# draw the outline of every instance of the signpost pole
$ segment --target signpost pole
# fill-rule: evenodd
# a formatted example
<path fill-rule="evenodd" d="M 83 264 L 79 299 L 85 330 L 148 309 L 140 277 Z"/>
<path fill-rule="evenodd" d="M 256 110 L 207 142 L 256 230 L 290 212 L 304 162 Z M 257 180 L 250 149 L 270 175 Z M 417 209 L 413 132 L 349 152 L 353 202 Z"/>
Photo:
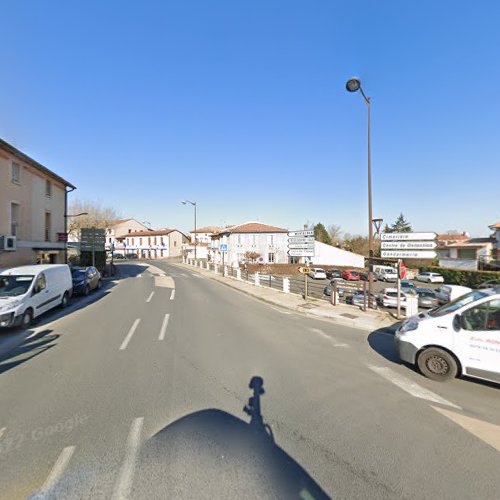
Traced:
<path fill-rule="evenodd" d="M 304 280 L 305 278 L 304 287 L 304 291 L 305 289 L 304 296 L 304 300 L 307 300 L 308 292 L 308 274 L 306 273 L 304 273 Z"/>
<path fill-rule="evenodd" d="M 401 259 L 398 259 L 397 264 L 397 319 L 400 319 L 400 315 L 401 303 L 400 299 L 401 289 L 401 280 L 400 275 L 401 263 Z"/>
<path fill-rule="evenodd" d="M 92 227 L 92 266 L 95 267 L 95 227 Z"/>

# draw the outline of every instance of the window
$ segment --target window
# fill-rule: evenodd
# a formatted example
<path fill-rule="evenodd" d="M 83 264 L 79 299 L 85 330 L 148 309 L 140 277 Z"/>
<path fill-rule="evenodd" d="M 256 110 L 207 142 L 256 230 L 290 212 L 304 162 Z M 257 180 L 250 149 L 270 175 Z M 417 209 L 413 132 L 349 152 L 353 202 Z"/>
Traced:
<path fill-rule="evenodd" d="M 140 236 L 139 241 L 139 246 L 142 246 L 142 239 Z"/>
<path fill-rule="evenodd" d="M 45 196 L 47 197 L 51 197 L 52 195 L 52 185 L 50 181 L 48 180 L 46 180 L 45 183 Z"/>
<path fill-rule="evenodd" d="M 51 237 L 51 213 L 49 212 L 45 212 L 45 241 L 50 241 Z"/>
<path fill-rule="evenodd" d="M 18 163 L 14 162 L 12 162 L 11 171 L 11 181 L 17 183 L 21 182 L 20 181 L 20 166 Z"/>
<path fill-rule="evenodd" d="M 12 236 L 18 236 L 19 234 L 19 216 L 20 208 L 19 204 L 15 203 L 11 203 L 11 227 L 10 231 Z"/>
<path fill-rule="evenodd" d="M 500 331 L 500 299 L 485 302 L 475 307 L 470 308 L 462 314 L 462 324 L 463 328 L 469 331 Z"/>
<path fill-rule="evenodd" d="M 128 234 L 132 233 L 131 232 L 131 229 L 128 229 Z"/>
<path fill-rule="evenodd" d="M 237 244 L 240 245 L 241 245 L 241 236 L 242 235 L 238 234 L 237 239 Z"/>
<path fill-rule="evenodd" d="M 34 290 L 35 293 L 39 293 L 40 292 L 46 288 L 46 281 L 45 276 L 43 273 L 39 275 L 35 283 Z"/>
<path fill-rule="evenodd" d="M 174 241 L 174 247 L 178 246 L 177 245 L 177 241 L 175 239 Z"/>
<path fill-rule="evenodd" d="M 270 263 L 274 263 L 275 261 L 275 254 L 273 253 L 269 253 L 268 256 L 268 262 Z"/>
<path fill-rule="evenodd" d="M 274 245 L 274 235 L 270 235 L 269 238 L 269 244 L 272 248 Z"/>

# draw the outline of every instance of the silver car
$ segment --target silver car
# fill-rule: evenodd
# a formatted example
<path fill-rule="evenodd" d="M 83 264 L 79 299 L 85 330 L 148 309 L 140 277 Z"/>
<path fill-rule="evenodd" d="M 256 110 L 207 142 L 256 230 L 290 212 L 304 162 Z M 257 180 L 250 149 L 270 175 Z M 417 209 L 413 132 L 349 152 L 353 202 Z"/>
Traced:
<path fill-rule="evenodd" d="M 427 288 L 416 288 L 416 292 L 418 296 L 418 306 L 422 308 L 433 308 L 439 306 L 439 301 L 437 296 L 434 290 Z"/>

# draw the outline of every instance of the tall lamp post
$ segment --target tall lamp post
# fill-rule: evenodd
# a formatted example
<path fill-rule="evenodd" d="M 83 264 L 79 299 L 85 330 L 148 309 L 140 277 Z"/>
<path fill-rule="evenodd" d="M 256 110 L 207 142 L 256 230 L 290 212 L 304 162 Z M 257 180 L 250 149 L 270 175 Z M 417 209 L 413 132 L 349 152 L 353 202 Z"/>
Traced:
<path fill-rule="evenodd" d="M 197 220 L 196 222 L 197 214 L 197 203 L 192 201 L 186 200 L 185 200 L 181 202 L 183 205 L 190 204 L 194 207 L 194 258 L 196 261 L 197 257 L 197 238 L 196 234 L 197 226 L 196 228 Z"/>
<path fill-rule="evenodd" d="M 64 214 L 65 221 L 66 235 L 65 247 L 64 248 L 65 264 L 69 263 L 68 262 L 68 251 L 67 230 L 67 219 L 70 218 L 80 217 L 81 216 L 88 215 L 88 212 L 81 212 L 83 213 L 73 214 Z"/>
<path fill-rule="evenodd" d="M 367 106 L 367 152 L 368 174 L 368 215 L 369 237 L 369 308 L 373 307 L 372 301 L 373 283 L 373 225 L 372 202 L 372 186 L 371 163 L 371 98 L 366 95 L 361 85 L 361 81 L 357 78 L 353 77 L 346 82 L 346 90 L 349 92 L 355 92 L 360 91 Z"/>

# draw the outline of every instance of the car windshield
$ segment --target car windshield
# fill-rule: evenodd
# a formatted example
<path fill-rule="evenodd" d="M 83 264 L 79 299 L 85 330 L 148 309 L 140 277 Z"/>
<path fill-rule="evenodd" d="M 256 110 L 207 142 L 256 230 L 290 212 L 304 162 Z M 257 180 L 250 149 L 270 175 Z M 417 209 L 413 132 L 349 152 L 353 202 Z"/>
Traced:
<path fill-rule="evenodd" d="M 456 311 L 469 304 L 476 301 L 488 296 L 488 294 L 484 292 L 478 291 L 473 291 L 454 300 L 447 304 L 440 307 L 434 309 L 427 314 L 432 317 L 438 317 L 446 315 Z"/>
<path fill-rule="evenodd" d="M 435 298 L 436 296 L 437 295 L 433 292 L 418 292 L 418 295 L 421 297 L 426 297 Z"/>
<path fill-rule="evenodd" d="M 35 276 L 29 275 L 2 275 L 0 278 L 0 297 L 10 297 L 17 296 L 25 294 L 28 290 Z"/>
<path fill-rule="evenodd" d="M 72 277 L 75 279 L 80 279 L 85 277 L 86 275 L 86 270 L 82 269 L 72 270 Z"/>

